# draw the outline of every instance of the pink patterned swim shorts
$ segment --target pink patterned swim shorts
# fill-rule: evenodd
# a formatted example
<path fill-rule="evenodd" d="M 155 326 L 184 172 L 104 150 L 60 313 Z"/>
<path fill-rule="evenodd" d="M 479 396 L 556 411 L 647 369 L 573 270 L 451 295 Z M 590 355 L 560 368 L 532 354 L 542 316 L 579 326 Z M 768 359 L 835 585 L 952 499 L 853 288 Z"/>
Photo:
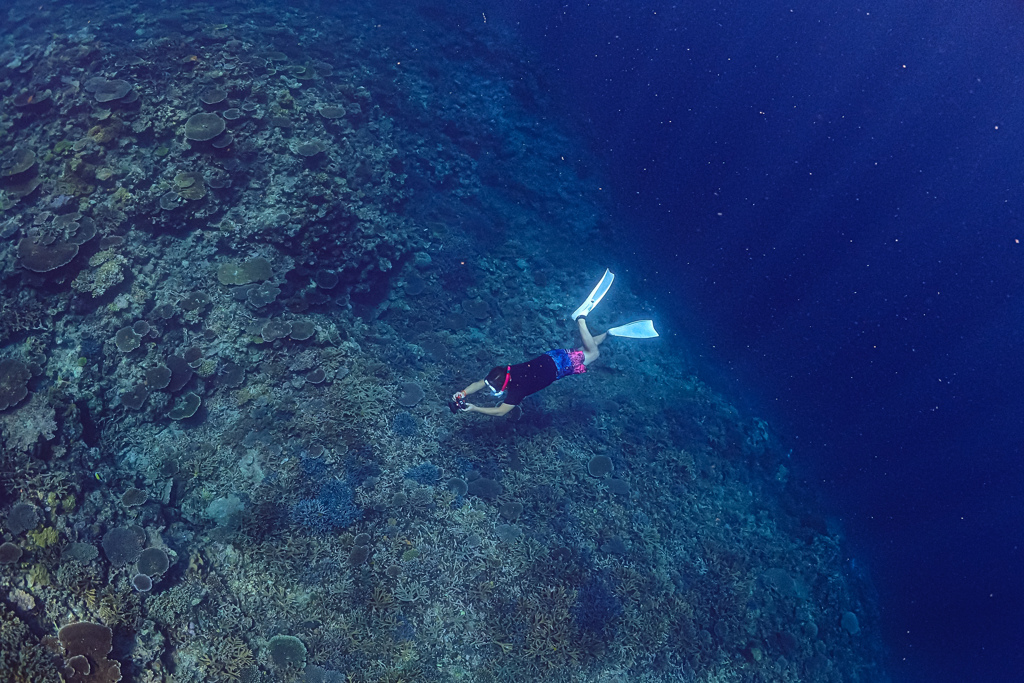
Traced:
<path fill-rule="evenodd" d="M 555 349 L 545 353 L 555 362 L 557 373 L 556 379 L 560 379 L 568 375 L 581 374 L 587 371 L 584 363 L 585 353 L 580 350 Z"/>

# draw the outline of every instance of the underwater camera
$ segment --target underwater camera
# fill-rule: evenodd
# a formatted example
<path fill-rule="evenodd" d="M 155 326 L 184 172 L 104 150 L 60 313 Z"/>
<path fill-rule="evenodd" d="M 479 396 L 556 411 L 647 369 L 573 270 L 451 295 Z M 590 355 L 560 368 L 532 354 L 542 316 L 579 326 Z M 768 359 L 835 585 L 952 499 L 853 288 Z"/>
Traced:
<path fill-rule="evenodd" d="M 452 414 L 465 410 L 467 405 L 465 397 L 457 395 L 451 398 L 448 403 L 448 406 Z"/>

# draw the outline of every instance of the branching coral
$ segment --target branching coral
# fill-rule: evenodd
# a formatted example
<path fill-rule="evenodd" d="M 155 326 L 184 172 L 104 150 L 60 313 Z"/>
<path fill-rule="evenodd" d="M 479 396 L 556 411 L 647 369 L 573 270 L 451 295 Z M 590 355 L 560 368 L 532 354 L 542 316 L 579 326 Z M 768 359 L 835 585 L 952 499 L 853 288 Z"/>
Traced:
<path fill-rule="evenodd" d="M 292 507 L 292 518 L 295 523 L 321 533 L 346 528 L 350 526 L 361 518 L 362 512 L 355 504 L 351 486 L 343 480 L 335 479 L 323 485 L 317 498 L 301 500 Z"/>
<path fill-rule="evenodd" d="M 0 680 L 16 683 L 60 683 L 59 668 L 59 660 L 52 655 L 19 617 L 0 602 Z"/>
<path fill-rule="evenodd" d="M 231 683 L 241 680 L 244 673 L 254 666 L 255 662 L 252 650 L 243 640 L 234 636 L 227 636 L 211 643 L 209 650 L 199 655 L 197 661 L 212 680 L 222 680 Z"/>

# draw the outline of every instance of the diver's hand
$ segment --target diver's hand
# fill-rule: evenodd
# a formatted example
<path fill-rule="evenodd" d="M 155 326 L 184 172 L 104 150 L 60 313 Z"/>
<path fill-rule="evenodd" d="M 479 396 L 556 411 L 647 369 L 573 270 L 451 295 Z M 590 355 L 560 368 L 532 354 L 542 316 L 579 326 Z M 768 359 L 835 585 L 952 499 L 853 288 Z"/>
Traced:
<path fill-rule="evenodd" d="M 460 412 L 470 412 L 475 411 L 477 407 L 473 404 L 466 403 L 460 410 Z"/>
<path fill-rule="evenodd" d="M 463 391 L 459 391 L 452 395 L 452 400 L 457 403 L 462 400 L 466 398 L 466 393 Z"/>

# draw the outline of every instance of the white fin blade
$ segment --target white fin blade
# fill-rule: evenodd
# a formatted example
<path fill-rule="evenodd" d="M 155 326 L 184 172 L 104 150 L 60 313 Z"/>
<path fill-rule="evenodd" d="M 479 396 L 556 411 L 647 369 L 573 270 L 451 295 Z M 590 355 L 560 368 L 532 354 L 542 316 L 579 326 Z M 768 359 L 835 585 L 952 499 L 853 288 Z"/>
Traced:
<path fill-rule="evenodd" d="M 652 320 L 641 320 L 628 323 L 624 325 L 609 329 L 607 333 L 613 336 L 628 338 L 654 338 L 660 336 L 654 327 Z"/>
<path fill-rule="evenodd" d="M 572 314 L 571 319 L 575 320 L 582 315 L 588 315 L 601 300 L 610 288 L 615 276 L 608 268 L 606 270 L 600 281 L 587 298 Z"/>

